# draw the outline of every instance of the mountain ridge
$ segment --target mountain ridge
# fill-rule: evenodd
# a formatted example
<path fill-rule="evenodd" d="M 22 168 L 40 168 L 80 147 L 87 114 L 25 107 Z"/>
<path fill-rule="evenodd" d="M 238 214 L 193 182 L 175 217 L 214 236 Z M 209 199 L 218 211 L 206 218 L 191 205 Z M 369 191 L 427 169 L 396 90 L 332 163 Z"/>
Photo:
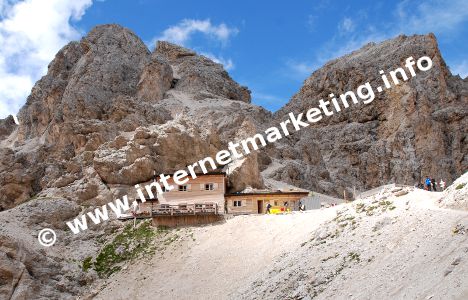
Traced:
<path fill-rule="evenodd" d="M 289 112 L 300 112 L 331 92 L 343 92 L 354 89 L 365 81 L 375 81 L 379 70 L 399 67 L 408 56 L 430 55 L 434 61 L 433 69 L 377 96 L 373 103 L 358 110 L 349 108 L 263 150 L 250 155 L 237 172 L 246 176 L 232 177 L 233 190 L 238 191 L 248 186 L 263 187 L 265 182 L 260 173 L 275 159 L 283 164 L 270 178 L 305 188 L 335 195 L 352 194 L 355 189 L 365 189 L 392 182 L 413 184 L 425 176 L 433 176 L 450 182 L 467 168 L 466 118 L 467 82 L 451 75 L 441 55 L 434 35 L 400 36 L 378 44 L 368 44 L 356 51 L 327 63 L 308 77 L 301 88 L 282 109 L 273 113 L 250 103 L 250 91 L 233 81 L 221 65 L 188 49 L 166 42 L 159 42 L 152 54 L 133 32 L 118 25 L 102 25 L 94 28 L 80 42 L 72 42 L 61 49 L 49 66 L 48 74 L 37 82 L 19 114 L 20 125 L 16 126 L 9 119 L 0 121 L 6 147 L 0 148 L 6 159 L 0 167 L 2 182 L 0 201 L 2 208 L 11 207 L 35 195 L 72 197 L 73 192 L 79 191 L 79 199 L 97 204 L 122 194 L 108 189 L 107 184 L 131 185 L 151 178 L 153 171 L 166 172 L 191 163 L 191 158 L 208 156 L 223 148 L 228 141 L 247 137 L 283 120 Z M 189 131 L 198 131 L 210 136 L 208 145 L 199 137 L 181 132 L 163 140 L 165 154 L 154 145 L 162 141 L 161 135 L 148 126 L 166 127 L 183 125 Z M 182 154 L 173 140 L 184 136 L 196 145 L 190 155 Z M 429 129 L 411 126 L 411 122 L 419 124 L 424 121 Z M 420 140 L 437 141 L 437 148 L 430 143 L 415 143 Z M 26 177 L 7 176 L 7 173 L 20 174 L 26 170 Z M 432 152 L 442 152 L 432 159 Z M 395 166 L 401 170 L 391 172 Z"/>
<path fill-rule="evenodd" d="M 6 298 L 74 298 L 83 293 L 97 278 L 96 273 L 83 271 L 84 259 L 97 254 L 105 239 L 113 237 L 123 227 L 119 221 L 113 220 L 75 236 L 65 229 L 65 223 L 78 214 L 128 194 L 134 184 L 150 180 L 155 172 L 164 173 L 183 168 L 197 160 L 226 149 L 227 143 L 250 137 L 283 120 L 289 112 L 299 112 L 315 105 L 320 97 L 327 97 L 329 92 L 344 92 L 377 77 L 380 68 L 392 69 L 401 66 L 407 57 L 427 55 L 433 59 L 433 69 L 379 95 L 370 105 L 348 109 L 249 155 L 229 169 L 229 191 L 242 191 L 249 187 L 277 189 L 279 183 L 334 195 L 352 194 L 354 190 L 371 188 L 393 181 L 412 185 L 426 175 L 443 179 L 449 183 L 467 170 L 468 80 L 451 75 L 442 58 L 434 36 L 403 36 L 364 48 L 332 61 L 313 73 L 285 107 L 274 114 L 250 102 L 250 91 L 235 82 L 219 64 L 179 46 L 161 41 L 152 53 L 134 33 L 118 25 L 103 25 L 93 29 L 82 40 L 70 43 L 61 49 L 49 66 L 47 74 L 37 82 L 19 114 L 20 125 L 16 125 L 12 117 L 0 121 L 0 215 L 5 225 L 0 228 L 0 271 L 4 284 L 0 288 L 0 294 Z M 57 229 L 58 243 L 45 251 L 38 243 L 34 233 L 45 227 Z M 268 292 L 270 286 L 263 284 L 261 293 Z M 402 202 L 400 213 L 406 211 Z"/>

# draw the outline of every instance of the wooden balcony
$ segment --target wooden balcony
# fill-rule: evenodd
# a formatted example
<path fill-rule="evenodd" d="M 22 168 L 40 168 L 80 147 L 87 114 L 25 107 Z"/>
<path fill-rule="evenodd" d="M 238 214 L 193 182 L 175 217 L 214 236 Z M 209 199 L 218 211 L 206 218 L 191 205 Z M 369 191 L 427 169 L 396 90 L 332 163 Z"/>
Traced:
<path fill-rule="evenodd" d="M 197 215 L 218 215 L 218 203 L 195 203 L 193 204 L 175 204 L 177 205 L 169 204 L 157 204 L 152 207 L 152 216 L 174 216 Z"/>

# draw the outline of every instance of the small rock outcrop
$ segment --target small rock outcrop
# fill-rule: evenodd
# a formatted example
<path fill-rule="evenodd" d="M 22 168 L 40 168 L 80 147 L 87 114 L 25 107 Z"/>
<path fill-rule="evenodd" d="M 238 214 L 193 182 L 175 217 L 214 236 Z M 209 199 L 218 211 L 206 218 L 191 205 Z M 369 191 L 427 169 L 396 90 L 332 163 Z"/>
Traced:
<path fill-rule="evenodd" d="M 245 87 L 241 86 L 230 78 L 229 74 L 223 69 L 222 65 L 214 62 L 206 57 L 197 55 L 192 51 L 168 42 L 159 41 L 154 52 L 166 58 L 174 69 L 174 78 L 176 79 L 175 88 L 177 90 L 192 94 L 195 93 L 203 93 L 197 97 L 206 95 L 221 96 L 228 99 L 241 101 L 251 103 L 250 91 Z"/>
<path fill-rule="evenodd" d="M 452 183 L 447 189 L 443 191 L 443 197 L 439 201 L 442 207 L 454 209 L 468 210 L 468 172 L 467 172 Z"/>
<path fill-rule="evenodd" d="M 4 119 L 0 119 L 0 139 L 6 138 L 7 137 L 15 130 L 17 126 L 12 115 L 11 117 L 11 115 Z"/>
<path fill-rule="evenodd" d="M 160 100 L 164 98 L 164 93 L 170 89 L 172 85 L 173 81 L 173 72 L 171 67 L 167 61 L 160 56 L 153 54 L 150 60 L 143 68 L 137 87 L 137 97 L 144 101 L 149 101 Z"/>
<path fill-rule="evenodd" d="M 0 299 L 69 299 L 78 297 L 97 277 L 95 272 L 83 272 L 81 263 L 86 257 L 97 251 L 98 247 L 95 242 L 96 237 L 107 234 L 116 229 L 118 224 L 110 224 L 105 228 L 96 228 L 88 231 L 80 236 L 74 236 L 66 227 L 64 222 L 77 215 L 81 210 L 79 205 L 73 201 L 60 198 L 39 198 L 20 205 L 8 211 L 0 212 L 0 221 L 3 225 L 0 229 Z M 55 229 L 57 236 L 57 242 L 53 247 L 45 248 L 38 243 L 37 233 L 41 230 L 46 227 Z"/>

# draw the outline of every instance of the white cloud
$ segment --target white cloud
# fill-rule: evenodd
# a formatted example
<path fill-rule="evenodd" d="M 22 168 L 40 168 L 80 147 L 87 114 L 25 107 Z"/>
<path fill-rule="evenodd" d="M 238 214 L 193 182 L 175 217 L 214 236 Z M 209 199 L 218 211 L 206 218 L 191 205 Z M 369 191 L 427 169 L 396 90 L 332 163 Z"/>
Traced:
<path fill-rule="evenodd" d="M 77 0 L 73 1 L 59 0 L 46 0 L 0 1 L 0 103 L 0 118 L 4 118 L 9 114 L 16 114 L 25 101 L 34 83 L 46 73 L 48 65 L 60 48 L 71 40 L 78 39 L 82 34 L 69 23 L 73 20 L 79 20 L 83 15 L 86 9 L 92 4 L 92 0 Z"/>
<path fill-rule="evenodd" d="M 346 33 L 353 32 L 355 28 L 355 25 L 351 18 L 347 17 L 342 20 L 342 21 L 338 26 L 339 30 L 344 34 Z"/>
<path fill-rule="evenodd" d="M 258 98 L 259 101 L 264 102 L 271 104 L 275 104 L 279 103 L 282 104 L 288 100 L 286 99 L 284 99 L 277 96 L 263 93 L 254 91 L 253 90 L 252 94 L 254 98 Z"/>
<path fill-rule="evenodd" d="M 288 70 L 286 74 L 290 77 L 295 78 L 293 79 L 304 80 L 306 77 L 310 76 L 313 71 L 317 69 L 317 65 L 313 63 L 303 61 L 299 61 L 289 60 L 286 62 L 286 66 Z"/>
<path fill-rule="evenodd" d="M 403 1 L 398 5 L 396 14 L 397 14 L 399 24 L 398 29 L 404 32 L 411 33 L 427 33 L 429 32 L 442 33 L 446 34 L 461 29 L 460 24 L 468 19 L 468 1 L 464 0 L 460 0 L 442 1 L 434 0 L 432 1 L 422 2 L 414 8 L 408 6 L 412 3 L 408 1 Z"/>
<path fill-rule="evenodd" d="M 451 64 L 455 67 L 451 68 L 451 73 L 454 75 L 460 75 L 461 78 L 466 78 L 468 75 L 468 60 L 465 60 L 461 61 L 463 62 Z"/>
<path fill-rule="evenodd" d="M 254 89 L 252 92 L 252 98 L 255 103 L 255 104 L 260 105 L 264 107 L 267 107 L 273 111 L 275 111 L 279 109 L 287 102 L 287 98 L 282 98 L 277 96 L 266 93 L 259 92 Z"/>
<path fill-rule="evenodd" d="M 326 45 L 323 49 L 318 55 L 318 61 L 322 64 L 330 60 L 350 53 L 371 42 L 377 43 L 389 38 L 393 37 L 392 33 L 383 33 L 376 31 L 371 25 L 365 29 L 361 30 L 359 34 L 355 35 L 350 35 L 344 40 L 340 40 L 340 42 L 333 41 Z"/>
<path fill-rule="evenodd" d="M 434 32 L 441 36 L 447 37 L 457 33 L 455 32 L 463 27 L 462 23 L 467 21 L 468 17 L 468 2 L 464 0 L 442 1 L 435 0 L 416 4 L 416 7 L 410 6 L 415 2 L 404 1 L 397 5 L 395 13 L 396 18 L 385 26 L 378 26 L 369 25 L 358 33 L 350 34 L 355 29 L 355 25 L 352 19 L 346 18 L 340 23 L 339 28 L 343 34 L 347 30 L 346 40 L 340 39 L 332 39 L 321 57 L 323 62 L 326 56 L 327 60 L 338 57 L 356 50 L 370 42 L 379 42 L 396 36 L 400 34 L 426 34 L 430 32 Z"/>
<path fill-rule="evenodd" d="M 229 71 L 234 69 L 234 67 L 235 67 L 233 62 L 230 58 L 226 59 L 220 56 L 215 56 L 214 54 L 205 52 L 200 53 L 205 56 L 215 62 L 223 65 L 225 70 Z"/>
<path fill-rule="evenodd" d="M 190 39 L 193 34 L 197 33 L 202 33 L 211 38 L 219 41 L 223 43 L 223 44 L 228 42 L 230 38 L 238 33 L 238 29 L 229 27 L 224 23 L 217 25 L 212 24 L 209 19 L 201 20 L 187 19 L 183 19 L 179 24 L 170 27 L 163 31 L 162 36 L 156 38 L 152 41 L 161 40 L 172 42 L 181 45 L 185 45 Z"/>
<path fill-rule="evenodd" d="M 202 20 L 188 19 L 184 19 L 176 25 L 170 27 L 164 30 L 160 36 L 154 38 L 151 42 L 147 43 L 150 49 L 154 46 L 157 40 L 162 40 L 171 42 L 179 45 L 186 46 L 194 34 L 200 33 L 208 38 L 219 42 L 223 45 L 227 44 L 232 36 L 236 35 L 240 31 L 236 28 L 232 27 L 228 27 L 224 22 L 217 25 L 212 23 L 209 19 Z M 223 57 L 209 52 L 205 52 L 201 51 L 201 54 L 207 57 L 217 63 L 222 64 L 227 71 L 233 70 L 235 66 L 232 59 Z"/>
<path fill-rule="evenodd" d="M 316 30 L 317 24 L 317 16 L 315 15 L 310 14 L 309 16 L 308 14 L 306 25 L 307 23 L 307 28 L 312 32 Z"/>
<path fill-rule="evenodd" d="M 338 24 L 337 33 L 315 53 L 315 57 L 304 61 L 292 60 L 286 61 L 286 66 L 291 73 L 298 79 L 304 79 L 311 74 L 311 72 L 330 60 L 349 53 L 360 48 L 370 42 L 379 42 L 396 36 L 400 34 L 426 34 L 430 32 L 435 32 L 439 38 L 452 38 L 458 36 L 465 27 L 464 24 L 468 19 L 468 1 L 464 0 L 442 1 L 435 0 L 414 4 L 414 2 L 404 1 L 400 3 L 394 13 L 395 18 L 387 24 L 370 24 L 356 32 L 356 22 L 351 18 L 345 18 Z M 453 67 L 453 73 L 462 76 L 467 74 L 467 62 L 466 60 Z M 362 16 L 367 13 L 361 10 L 358 15 Z"/>
<path fill-rule="evenodd" d="M 287 61 L 286 66 L 290 73 L 289 76 L 298 80 L 303 80 L 312 74 L 312 72 L 316 70 L 329 61 L 336 58 L 350 53 L 371 42 L 379 42 L 391 37 L 388 35 L 375 31 L 373 27 L 369 26 L 365 29 L 361 30 L 358 35 L 350 35 L 345 39 L 338 39 L 336 36 L 331 39 L 316 51 L 315 55 L 312 59 L 304 61 L 291 60 Z"/>

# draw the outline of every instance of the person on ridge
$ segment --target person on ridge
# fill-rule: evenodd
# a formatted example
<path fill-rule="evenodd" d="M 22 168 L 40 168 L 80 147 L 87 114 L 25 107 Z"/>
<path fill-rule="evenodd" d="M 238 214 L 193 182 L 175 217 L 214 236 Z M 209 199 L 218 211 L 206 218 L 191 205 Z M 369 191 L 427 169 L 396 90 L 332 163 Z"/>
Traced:
<path fill-rule="evenodd" d="M 299 211 L 305 211 L 305 207 L 303 203 L 302 204 L 302 200 L 300 200 L 299 203 Z"/>
<path fill-rule="evenodd" d="M 433 178 L 432 177 L 431 182 L 433 191 L 437 191 L 436 187 L 436 183 L 437 184 L 435 179 Z"/>
<path fill-rule="evenodd" d="M 446 183 L 441 179 L 439 185 L 440 186 L 442 191 L 446 189 L 445 188 Z"/>
<path fill-rule="evenodd" d="M 431 180 L 428 176 L 425 180 L 425 184 L 427 191 L 431 191 Z"/>

